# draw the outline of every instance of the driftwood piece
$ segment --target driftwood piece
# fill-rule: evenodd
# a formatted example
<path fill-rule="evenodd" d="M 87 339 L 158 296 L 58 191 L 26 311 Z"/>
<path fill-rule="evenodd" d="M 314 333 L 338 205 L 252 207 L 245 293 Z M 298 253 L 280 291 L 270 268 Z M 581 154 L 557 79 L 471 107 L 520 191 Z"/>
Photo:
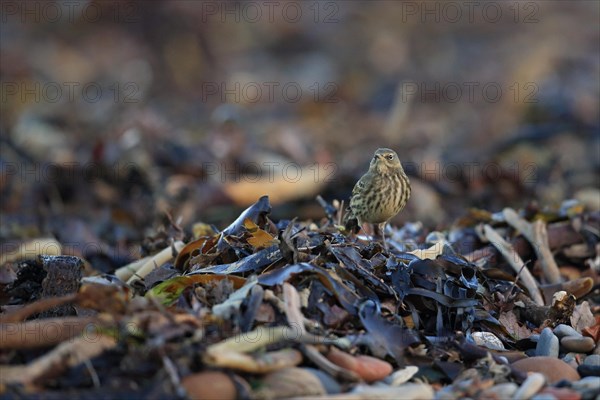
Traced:
<path fill-rule="evenodd" d="M 181 241 L 177 241 L 153 256 L 148 260 L 141 266 L 137 266 L 140 268 L 132 274 L 127 282 L 130 286 L 134 282 L 138 280 L 143 279 L 151 272 L 165 263 L 173 259 L 178 252 L 181 251 L 185 244 Z"/>
<path fill-rule="evenodd" d="M 511 208 L 504 208 L 503 214 L 507 223 L 519 231 L 531 244 L 542 266 L 544 276 L 549 283 L 561 283 L 560 272 L 549 247 L 548 234 L 545 223 L 539 219 L 532 223 L 528 222 L 522 218 Z"/>
<path fill-rule="evenodd" d="M 531 274 L 518 254 L 511 245 L 500 236 L 492 227 L 485 223 L 484 228 L 484 233 L 487 238 L 501 253 L 517 274 L 520 274 L 522 283 L 525 286 L 534 302 L 540 306 L 544 304 L 544 302 L 539 290 L 537 283 Z"/>
<path fill-rule="evenodd" d="M 548 244 L 550 249 L 556 249 L 583 242 L 582 236 L 576 232 L 572 225 L 569 221 L 562 221 L 550 224 L 547 226 L 548 238 Z M 531 246 L 527 239 L 523 236 L 517 236 L 510 242 L 514 249 L 523 259 L 527 259 L 532 255 Z M 466 259 L 472 262 L 495 255 L 497 251 L 494 246 L 490 245 L 473 251 L 465 255 Z"/>

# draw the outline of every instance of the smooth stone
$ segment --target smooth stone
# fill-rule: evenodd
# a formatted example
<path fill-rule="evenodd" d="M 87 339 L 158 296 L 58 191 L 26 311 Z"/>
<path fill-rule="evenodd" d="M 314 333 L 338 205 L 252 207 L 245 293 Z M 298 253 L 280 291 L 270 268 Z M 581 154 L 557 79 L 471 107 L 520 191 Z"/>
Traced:
<path fill-rule="evenodd" d="M 568 353 L 562 357 L 562 361 L 563 361 L 571 366 L 576 369 L 579 364 L 577 360 L 577 358 L 579 355 L 579 353 L 575 353 L 571 352 L 572 353 Z"/>
<path fill-rule="evenodd" d="M 580 375 L 584 377 L 600 377 L 600 365 L 588 365 L 582 364 L 577 367 L 577 370 Z"/>
<path fill-rule="evenodd" d="M 419 368 L 415 366 L 408 366 L 404 368 L 399 370 L 397 370 L 388 377 L 390 386 L 398 386 L 408 381 L 418 372 Z"/>
<path fill-rule="evenodd" d="M 512 363 L 516 361 L 527 357 L 525 353 L 521 351 L 506 351 L 501 353 L 503 357 L 507 359 L 509 363 Z"/>
<path fill-rule="evenodd" d="M 206 371 L 185 376 L 181 382 L 190 399 L 216 399 L 233 400 L 237 398 L 237 389 L 232 379 L 227 374 L 216 371 Z"/>
<path fill-rule="evenodd" d="M 429 400 L 434 398 L 434 390 L 430 385 L 419 383 L 408 383 L 395 387 L 377 387 L 365 385 L 359 385 L 352 390 L 351 394 L 359 394 L 361 399 L 389 399 L 416 400 Z M 353 396 L 345 396 L 351 398 L 356 398 Z"/>
<path fill-rule="evenodd" d="M 568 364 L 561 360 L 551 357 L 532 357 L 516 361 L 511 366 L 517 370 L 523 372 L 538 372 L 543 374 L 547 379 L 550 384 L 560 381 L 564 379 L 570 381 L 576 381 L 580 379 L 580 376 L 576 370 Z"/>
<path fill-rule="evenodd" d="M 557 398 L 550 394 L 537 394 L 530 398 L 530 400 L 558 400 Z"/>
<path fill-rule="evenodd" d="M 358 356 L 353 356 L 333 347 L 329 353 L 326 356 L 330 361 L 339 366 L 357 373 L 361 378 L 367 382 L 373 382 L 383 379 L 392 373 L 393 369 L 391 365 L 387 362 L 374 357 L 362 355 Z"/>
<path fill-rule="evenodd" d="M 517 384 L 512 382 L 508 382 L 504 383 L 501 383 L 494 386 L 485 390 L 480 398 L 486 398 L 507 399 L 512 398 L 518 389 L 519 388 Z"/>
<path fill-rule="evenodd" d="M 513 397 L 514 400 L 527 400 L 534 396 L 544 385 L 546 381 L 546 379 L 543 374 L 535 372 L 529 375 L 516 392 Z"/>
<path fill-rule="evenodd" d="M 599 366 L 600 366 L 600 355 L 593 354 L 586 357 L 583 363 L 584 365 Z"/>
<path fill-rule="evenodd" d="M 572 388 L 580 392 L 587 393 L 589 392 L 594 393 L 594 392 L 600 394 L 600 380 L 596 377 L 585 377 L 580 380 L 572 383 Z"/>
<path fill-rule="evenodd" d="M 337 394 L 341 392 L 341 387 L 339 384 L 332 376 L 325 372 L 315 368 L 304 367 L 300 368 L 307 371 L 313 374 L 318 378 L 328 394 Z"/>
<path fill-rule="evenodd" d="M 593 350 L 596 345 L 593 339 L 589 337 L 582 337 L 566 336 L 561 339 L 560 342 L 561 347 L 570 352 L 587 353 Z"/>
<path fill-rule="evenodd" d="M 505 350 L 504 346 L 500 339 L 493 334 L 489 332 L 475 332 L 471 335 L 476 345 L 483 347 L 493 350 Z"/>
<path fill-rule="evenodd" d="M 435 394 L 435 400 L 458 400 L 460 395 L 455 392 L 455 388 L 451 385 L 447 385 L 438 390 Z"/>
<path fill-rule="evenodd" d="M 541 334 L 538 342 L 536 348 L 536 356 L 543 356 L 558 357 L 559 353 L 559 339 L 555 336 L 550 328 L 544 328 Z"/>
<path fill-rule="evenodd" d="M 534 398 L 534 399 L 538 396 L 548 395 L 553 397 L 558 400 L 581 400 L 581 394 L 574 390 L 567 388 L 558 388 L 549 386 L 542 389 Z"/>
<path fill-rule="evenodd" d="M 577 332 L 574 328 L 565 324 L 560 324 L 554 328 L 553 332 L 557 337 L 562 338 L 567 336 L 582 337 L 581 333 Z"/>
<path fill-rule="evenodd" d="M 533 342 L 537 343 L 538 342 L 540 338 L 540 334 L 534 334 L 530 335 L 527 339 L 528 339 Z"/>
<path fill-rule="evenodd" d="M 278 370 L 270 373 L 264 377 L 262 387 L 255 393 L 257 398 L 285 398 L 290 397 L 313 396 L 325 395 L 326 391 L 318 377 L 314 374 L 301 368 L 294 367 Z"/>
<path fill-rule="evenodd" d="M 536 350 L 534 347 L 533 349 L 529 349 L 524 352 L 527 357 L 534 357 L 538 354 L 536 354 Z"/>

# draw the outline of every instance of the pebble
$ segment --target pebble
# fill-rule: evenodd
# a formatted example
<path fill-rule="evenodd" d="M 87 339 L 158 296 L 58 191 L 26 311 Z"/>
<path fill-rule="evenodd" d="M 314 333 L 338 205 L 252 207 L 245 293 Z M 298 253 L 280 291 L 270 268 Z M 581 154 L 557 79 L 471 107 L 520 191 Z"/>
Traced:
<path fill-rule="evenodd" d="M 485 390 L 480 398 L 486 398 L 507 399 L 512 398 L 518 389 L 518 384 L 511 382 L 507 382 L 505 383 L 501 383 L 494 386 Z"/>
<path fill-rule="evenodd" d="M 584 399 L 592 398 L 592 399 L 596 397 L 600 392 L 600 380 L 596 377 L 586 377 L 576 382 L 572 382 L 572 388 L 576 390 L 581 393 Z"/>
<path fill-rule="evenodd" d="M 387 362 L 370 356 L 361 355 L 357 356 L 353 356 L 333 347 L 329 353 L 325 356 L 332 362 L 341 367 L 357 373 L 361 378 L 367 382 L 372 382 L 383 379 L 392 373 L 393 369 L 391 365 Z"/>
<path fill-rule="evenodd" d="M 256 398 L 278 398 L 325 395 L 326 391 L 318 377 L 314 374 L 301 368 L 294 367 L 290 368 L 286 368 L 276 371 L 270 373 L 264 377 L 262 387 L 255 392 Z"/>
<path fill-rule="evenodd" d="M 563 361 L 568 364 L 574 368 L 577 368 L 578 364 L 577 357 L 581 355 L 578 353 L 569 352 L 571 353 L 568 353 L 562 357 L 562 361 Z"/>
<path fill-rule="evenodd" d="M 593 354 L 586 357 L 583 363 L 584 365 L 599 366 L 600 366 L 600 355 Z"/>
<path fill-rule="evenodd" d="M 325 372 L 318 369 L 307 367 L 305 367 L 300 369 L 302 369 L 309 372 L 313 374 L 318 378 L 328 394 L 337 394 L 341 392 L 341 386 L 332 376 Z"/>
<path fill-rule="evenodd" d="M 577 367 L 577 370 L 580 375 L 584 377 L 600 377 L 600 365 L 588 365 L 582 364 Z"/>
<path fill-rule="evenodd" d="M 474 332 L 472 335 L 473 340 L 477 345 L 493 350 L 505 350 L 503 343 L 493 334 L 489 332 Z"/>
<path fill-rule="evenodd" d="M 567 388 L 559 388 L 548 386 L 541 390 L 532 400 L 539 396 L 548 395 L 558 400 L 581 400 L 581 394 L 571 389 Z"/>
<path fill-rule="evenodd" d="M 547 379 L 540 373 L 531 373 L 527 378 L 522 384 L 512 398 L 515 400 L 527 400 L 534 396 L 544 385 Z"/>
<path fill-rule="evenodd" d="M 575 369 L 563 361 L 552 357 L 532 357 L 516 361 L 511 366 L 515 369 L 522 372 L 535 372 L 542 373 L 547 378 L 548 382 L 552 384 L 561 380 L 576 381 L 580 379 L 580 376 Z"/>
<path fill-rule="evenodd" d="M 532 349 L 528 349 L 524 352 L 527 357 L 534 357 L 538 354 L 536 354 L 536 349 L 534 348 Z"/>
<path fill-rule="evenodd" d="M 225 373 L 214 371 L 206 371 L 185 376 L 181 382 L 187 393 L 189 398 L 194 399 L 213 399 L 217 398 L 225 400 L 229 399 L 233 400 L 237 398 L 237 390 L 235 385 L 231 378 Z"/>
<path fill-rule="evenodd" d="M 557 398 L 550 394 L 537 394 L 530 398 L 532 400 L 558 400 Z"/>
<path fill-rule="evenodd" d="M 587 353 L 593 350 L 596 345 L 595 344 L 593 339 L 589 337 L 585 337 L 581 336 L 580 337 L 570 336 L 566 336 L 561 339 L 560 342 L 561 347 L 570 352 Z"/>
<path fill-rule="evenodd" d="M 578 337 L 582 337 L 582 335 L 573 328 L 565 324 L 559 324 L 559 325 L 555 327 L 553 332 L 557 337 L 562 338 L 568 336 Z"/>
<path fill-rule="evenodd" d="M 408 381 L 418 372 L 419 368 L 415 366 L 408 366 L 404 368 L 396 371 L 388 377 L 390 386 L 398 386 Z"/>
<path fill-rule="evenodd" d="M 430 385 L 419 383 L 407 383 L 403 385 L 395 387 L 376 387 L 364 385 L 359 385 L 352 390 L 352 394 L 361 394 L 360 398 L 367 399 L 389 399 L 418 400 L 428 400 L 434 398 L 434 390 Z M 348 397 L 355 398 L 354 396 L 346 396 Z"/>
<path fill-rule="evenodd" d="M 544 328 L 541 334 L 538 342 L 536 348 L 536 356 L 543 356 L 558 357 L 559 351 L 559 339 L 555 336 L 550 328 Z"/>

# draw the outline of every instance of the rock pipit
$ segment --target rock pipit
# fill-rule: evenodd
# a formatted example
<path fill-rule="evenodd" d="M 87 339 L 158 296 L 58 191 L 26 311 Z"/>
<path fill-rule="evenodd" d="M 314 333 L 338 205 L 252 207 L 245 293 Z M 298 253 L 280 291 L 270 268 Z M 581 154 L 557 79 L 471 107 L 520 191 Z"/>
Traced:
<path fill-rule="evenodd" d="M 370 163 L 368 172 L 361 177 L 354 187 L 345 219 L 347 229 L 357 232 L 364 223 L 377 224 L 383 240 L 384 249 L 388 250 L 384 231 L 386 223 L 403 209 L 411 193 L 411 187 L 407 176 L 404 171 L 397 155 L 393 150 L 386 148 L 381 148 L 376 151 Z"/>

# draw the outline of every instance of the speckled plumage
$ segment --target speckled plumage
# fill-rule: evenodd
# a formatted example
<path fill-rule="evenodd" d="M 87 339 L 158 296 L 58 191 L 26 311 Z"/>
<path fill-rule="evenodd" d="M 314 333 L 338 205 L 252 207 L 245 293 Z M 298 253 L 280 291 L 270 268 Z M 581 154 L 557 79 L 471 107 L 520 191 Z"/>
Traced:
<path fill-rule="evenodd" d="M 410 184 L 397 155 L 393 150 L 386 148 L 380 148 L 375 153 L 370 165 L 368 172 L 361 177 L 354 187 L 345 220 L 347 228 L 356 230 L 364 223 L 378 224 L 382 233 L 384 246 L 387 247 L 383 230 L 387 222 L 404 208 L 411 194 Z"/>

